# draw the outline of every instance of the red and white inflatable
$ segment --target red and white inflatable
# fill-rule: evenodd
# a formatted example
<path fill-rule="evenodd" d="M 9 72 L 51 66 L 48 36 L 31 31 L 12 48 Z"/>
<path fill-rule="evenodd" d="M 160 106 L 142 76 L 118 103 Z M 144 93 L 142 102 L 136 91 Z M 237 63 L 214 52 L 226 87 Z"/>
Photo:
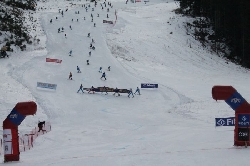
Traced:
<path fill-rule="evenodd" d="M 3 137 L 4 157 L 4 162 L 13 161 L 19 161 L 19 153 L 20 155 L 19 148 L 18 127 L 28 114 L 29 115 L 33 115 L 35 114 L 37 110 L 37 106 L 35 102 L 31 101 L 27 102 L 21 102 L 16 104 L 16 105 L 11 112 L 3 122 Z"/>

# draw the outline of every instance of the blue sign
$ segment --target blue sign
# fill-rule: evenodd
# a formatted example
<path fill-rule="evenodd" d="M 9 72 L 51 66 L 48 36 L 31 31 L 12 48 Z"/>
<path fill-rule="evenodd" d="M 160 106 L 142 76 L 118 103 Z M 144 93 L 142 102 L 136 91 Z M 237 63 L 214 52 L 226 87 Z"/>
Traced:
<path fill-rule="evenodd" d="M 235 117 L 229 117 L 227 118 L 215 118 L 215 126 L 235 126 Z"/>
<path fill-rule="evenodd" d="M 242 104 L 243 104 L 244 101 L 245 103 L 245 99 L 237 92 L 234 93 L 234 94 L 225 101 L 233 110 L 235 110 Z"/>
<path fill-rule="evenodd" d="M 47 83 L 37 82 L 37 87 L 42 88 L 52 89 L 56 90 L 57 84 L 53 84 Z"/>
<path fill-rule="evenodd" d="M 153 84 L 145 83 L 141 83 L 141 88 L 158 88 L 158 84 Z"/>
<path fill-rule="evenodd" d="M 250 127 L 250 114 L 239 114 L 238 117 L 238 127 Z"/>
<path fill-rule="evenodd" d="M 7 116 L 7 120 L 8 119 L 14 124 L 18 126 L 19 125 L 20 125 L 23 120 L 24 120 L 26 116 L 23 115 L 18 112 L 17 110 L 13 109 L 9 115 Z"/>

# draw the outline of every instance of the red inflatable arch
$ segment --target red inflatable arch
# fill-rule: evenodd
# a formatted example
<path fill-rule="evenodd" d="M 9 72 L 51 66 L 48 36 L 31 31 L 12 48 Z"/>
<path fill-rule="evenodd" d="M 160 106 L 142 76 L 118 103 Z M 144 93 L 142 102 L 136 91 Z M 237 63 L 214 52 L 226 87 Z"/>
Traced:
<path fill-rule="evenodd" d="M 239 146 L 249 146 L 250 144 L 250 104 L 231 86 L 214 86 L 212 89 L 212 95 L 213 99 L 218 100 L 225 100 L 226 103 L 234 110 L 235 110 L 235 121 L 234 140 L 234 145 Z"/>
<path fill-rule="evenodd" d="M 27 102 L 21 102 L 17 103 L 15 107 L 13 108 L 11 112 L 3 122 L 3 130 L 4 150 L 4 162 L 13 161 L 19 161 L 19 157 L 20 151 L 19 153 L 18 131 L 18 127 L 28 114 L 29 115 L 33 115 L 35 114 L 37 110 L 37 106 L 35 102 L 31 101 Z"/>

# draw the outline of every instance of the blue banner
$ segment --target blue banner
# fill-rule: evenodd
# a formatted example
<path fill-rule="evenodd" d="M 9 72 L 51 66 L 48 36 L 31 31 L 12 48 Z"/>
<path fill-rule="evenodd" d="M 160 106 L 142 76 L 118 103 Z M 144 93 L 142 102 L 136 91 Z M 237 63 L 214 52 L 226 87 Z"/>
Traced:
<path fill-rule="evenodd" d="M 158 88 L 158 84 L 153 84 L 145 83 L 141 83 L 141 88 Z"/>
<path fill-rule="evenodd" d="M 234 93 L 234 94 L 225 101 L 233 110 L 236 110 L 244 101 L 245 103 L 245 99 L 237 92 Z"/>
<path fill-rule="evenodd" d="M 26 116 L 20 114 L 17 110 L 13 109 L 9 115 L 8 114 L 7 119 L 9 119 L 13 124 L 17 125 L 17 126 L 21 124 L 21 123 L 25 118 Z"/>
<path fill-rule="evenodd" d="M 39 88 L 43 88 L 52 89 L 56 90 L 57 84 L 53 84 L 47 83 L 37 82 L 37 87 Z"/>
<path fill-rule="evenodd" d="M 250 114 L 238 114 L 238 127 L 250 127 Z"/>
<path fill-rule="evenodd" d="M 215 126 L 235 126 L 235 117 L 229 117 L 227 118 L 215 118 Z"/>

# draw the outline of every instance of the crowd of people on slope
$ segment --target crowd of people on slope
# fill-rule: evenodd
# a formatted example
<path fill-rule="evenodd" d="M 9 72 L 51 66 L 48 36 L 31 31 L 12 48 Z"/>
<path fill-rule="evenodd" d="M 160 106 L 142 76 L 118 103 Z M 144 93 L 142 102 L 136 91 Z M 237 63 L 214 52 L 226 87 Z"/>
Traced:
<path fill-rule="evenodd" d="M 113 8 L 113 4 L 112 6 L 111 2 L 107 2 L 106 1 L 102 3 L 100 3 L 102 11 L 105 8 L 103 7 L 107 7 L 107 12 L 111 11 L 110 10 L 109 7 L 112 8 Z M 86 37 L 91 38 L 90 46 L 89 48 L 93 51 L 96 49 L 94 45 L 95 43 L 94 39 L 91 37 L 91 33 L 88 33 Z M 129 99 L 131 97 L 129 96 L 134 97 L 134 94 L 139 94 L 140 96 L 140 89 L 137 87 L 135 92 L 133 94 L 132 88 L 129 89 L 128 95 Z M 99 73 L 103 73 L 102 74 L 100 78 L 102 80 L 107 80 L 106 75 L 106 73 L 102 71 L 102 67 L 99 68 Z M 81 6 L 84 7 L 86 11 L 87 13 L 91 7 L 91 4 L 85 4 Z M 59 9 L 59 12 L 63 18 L 64 16 L 64 14 L 69 10 L 67 9 L 66 8 L 65 13 L 63 10 Z M 84 89 L 82 83 L 79 88 L 77 92 L 78 94 L 81 90 L 81 92 L 84 93 Z M 95 93 L 95 89 L 92 85 L 92 87 L 88 89 L 88 93 Z M 113 95 L 116 96 L 120 96 L 119 89 L 116 88 Z M 64 32 L 64 27 L 60 27 L 59 29 L 58 27 L 58 33 Z M 71 71 L 69 75 L 69 80 L 73 80 L 73 76 Z M 91 20 L 92 23 L 94 21 L 94 17 L 92 13 L 90 14 Z M 81 73 L 80 67 L 78 66 L 75 68 L 77 69 L 77 73 Z M 72 48 L 69 52 L 69 56 L 72 56 L 73 52 Z M 90 65 L 90 61 L 88 58 L 86 61 L 87 65 Z M 104 85 L 104 91 L 106 96 L 108 93 L 109 92 L 105 91 L 106 87 Z M 97 6 L 97 2 L 95 1 L 94 0 L 94 4 L 95 8 Z M 89 57 L 91 57 L 92 53 L 93 52 L 89 51 Z M 80 14 L 80 11 L 75 11 L 75 14 Z M 69 29 L 72 30 L 74 30 L 73 29 L 71 25 L 69 25 Z M 110 68 L 112 67 L 108 66 L 108 71 L 112 70 Z M 64 35 L 66 39 L 67 38 L 67 34 L 65 33 Z M 93 27 L 96 27 L 96 23 L 95 24 L 94 22 Z M 76 19 L 77 23 L 79 21 L 78 18 Z M 97 13 L 97 17 L 99 17 L 99 13 Z M 50 19 L 50 23 L 52 23 L 52 19 Z M 71 21 L 73 22 L 74 21 L 74 17 Z M 107 18 L 109 18 L 108 14 L 107 13 Z M 94 11 L 94 8 L 92 8 L 92 11 Z M 56 17 L 56 21 L 58 18 L 59 17 Z M 85 20 L 86 20 L 85 16 L 84 19 Z"/>

